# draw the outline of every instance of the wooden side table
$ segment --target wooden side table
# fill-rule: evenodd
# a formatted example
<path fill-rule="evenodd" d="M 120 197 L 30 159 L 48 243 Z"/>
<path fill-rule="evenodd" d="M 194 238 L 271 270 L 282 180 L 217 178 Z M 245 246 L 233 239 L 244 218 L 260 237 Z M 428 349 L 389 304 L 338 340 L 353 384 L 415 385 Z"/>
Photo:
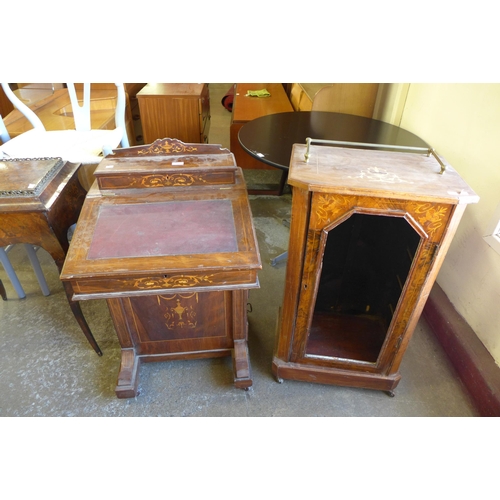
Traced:
<path fill-rule="evenodd" d="M 337 147 L 311 146 L 309 161 L 305 160 L 306 146 L 296 144 L 293 149 L 288 181 L 293 187 L 292 217 L 286 279 L 286 292 L 280 316 L 276 350 L 272 366 L 277 380 L 289 379 L 383 390 L 392 394 L 400 379 L 399 366 L 425 303 L 467 204 L 477 202 L 479 198 L 451 167 L 437 156 L 404 152 L 347 149 Z M 441 174 L 442 163 L 447 169 Z"/>
<path fill-rule="evenodd" d="M 86 194 L 79 182 L 77 172 L 79 165 L 63 161 L 59 158 L 38 159 L 0 160 L 0 246 L 6 246 L 10 244 L 27 243 L 44 248 L 52 256 L 58 269 L 62 270 L 68 247 L 67 232 L 70 226 L 77 222 Z M 102 354 L 83 315 L 79 303 L 72 300 L 72 293 L 67 284 L 63 283 L 72 311 L 84 334 L 96 352 Z"/>
<path fill-rule="evenodd" d="M 210 125 L 210 104 L 208 84 L 193 84 L 149 83 L 136 94 L 139 105 L 144 141 L 147 145 L 158 139 L 168 138 L 177 139 L 186 143 L 207 143 Z"/>
<path fill-rule="evenodd" d="M 270 115 L 277 113 L 294 111 L 282 84 L 258 83 L 254 84 L 244 83 L 238 83 L 235 86 L 230 129 L 230 149 L 234 154 L 238 165 L 243 169 L 270 170 L 275 169 L 247 152 L 241 145 L 239 138 L 239 131 L 245 124 L 263 116 Z M 249 194 L 257 194 L 282 195 L 286 180 L 286 172 L 282 172 L 279 184 L 263 187 L 250 187 L 248 190 Z M 246 95 L 249 90 L 261 90 L 265 89 L 270 93 L 270 97 L 251 97 Z"/>
<path fill-rule="evenodd" d="M 244 169 L 272 169 L 274 168 L 250 156 L 241 146 L 238 139 L 238 133 L 243 125 L 253 120 L 262 116 L 294 110 L 282 84 L 270 83 L 237 83 L 235 88 L 230 129 L 230 148 L 234 155 L 238 166 Z M 268 97 L 248 97 L 246 95 L 249 90 L 261 90 L 266 88 L 271 95 Z"/>
<path fill-rule="evenodd" d="M 117 150 L 115 155 L 106 157 L 96 171 L 97 185 L 88 193 L 61 277 L 73 291 L 75 300 L 106 299 L 122 349 L 122 359 L 115 393 L 120 399 L 137 396 L 139 366 L 143 362 L 201 358 L 233 355 L 234 386 L 245 389 L 252 385 L 247 343 L 247 291 L 259 286 L 257 272 L 261 267 L 257 243 L 244 181 L 231 153 L 219 146 L 183 143 L 166 139 L 148 146 Z"/>

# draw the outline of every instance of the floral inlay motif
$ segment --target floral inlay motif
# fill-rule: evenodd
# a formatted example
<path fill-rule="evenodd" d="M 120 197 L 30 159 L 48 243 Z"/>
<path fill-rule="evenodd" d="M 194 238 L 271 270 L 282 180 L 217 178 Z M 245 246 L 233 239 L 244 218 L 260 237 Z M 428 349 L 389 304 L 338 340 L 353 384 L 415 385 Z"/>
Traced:
<path fill-rule="evenodd" d="M 367 179 L 375 182 L 398 183 L 407 183 L 414 184 L 407 180 L 402 179 L 394 173 L 390 173 L 387 171 L 378 167 L 370 167 L 365 170 L 360 171 L 359 175 L 353 176 L 348 176 L 348 178 L 359 179 Z"/>
<path fill-rule="evenodd" d="M 134 282 L 134 287 L 141 289 L 173 288 L 179 288 L 192 287 L 200 285 L 204 285 L 213 283 L 213 275 L 195 276 L 190 276 L 181 275 L 177 276 L 174 276 L 162 278 L 142 278 Z"/>
<path fill-rule="evenodd" d="M 189 303 L 189 299 L 195 298 L 197 304 L 198 302 L 198 296 L 197 292 L 192 294 L 177 294 L 170 296 L 159 296 L 158 301 L 159 305 L 163 300 L 169 304 L 166 307 L 164 317 L 166 321 L 165 324 L 167 328 L 171 330 L 177 328 L 186 328 L 194 329 L 197 325 L 197 315 L 193 305 Z"/>
<path fill-rule="evenodd" d="M 338 195 L 339 196 L 324 195 L 320 194 L 318 198 L 317 210 L 316 213 L 317 221 L 322 224 L 326 224 L 337 218 L 335 215 L 347 212 L 352 207 L 352 199 Z"/>
<path fill-rule="evenodd" d="M 205 183 L 207 182 L 204 177 L 199 175 L 197 176 L 187 174 L 177 173 L 179 174 L 159 175 L 150 175 L 143 177 L 139 178 L 140 184 L 144 187 L 158 187 L 181 186 L 189 186 L 195 184 L 196 182 L 201 183 Z"/>
<path fill-rule="evenodd" d="M 138 151 L 138 154 L 144 155 L 159 154 L 167 154 L 178 153 L 193 152 L 198 150 L 198 148 L 194 146 L 189 146 L 179 141 L 170 141 L 158 140 L 153 143 L 147 148 L 142 149 Z"/>
<path fill-rule="evenodd" d="M 446 216 L 448 212 L 448 207 L 444 206 L 436 206 L 430 203 L 423 203 L 421 204 L 414 204 L 414 213 L 418 221 L 431 237 L 443 224 L 443 220 Z"/>

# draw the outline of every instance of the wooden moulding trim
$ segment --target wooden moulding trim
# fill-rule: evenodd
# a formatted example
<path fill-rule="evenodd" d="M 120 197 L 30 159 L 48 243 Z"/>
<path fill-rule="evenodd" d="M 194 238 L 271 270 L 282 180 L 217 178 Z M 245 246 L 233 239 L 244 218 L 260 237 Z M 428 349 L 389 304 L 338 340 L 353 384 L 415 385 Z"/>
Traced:
<path fill-rule="evenodd" d="M 460 379 L 467 389 L 474 404 L 480 415 L 487 417 L 500 416 L 500 367 L 495 363 L 494 359 L 472 329 L 454 307 L 440 286 L 435 283 L 423 311 L 423 316 L 441 344 L 457 372 Z"/>

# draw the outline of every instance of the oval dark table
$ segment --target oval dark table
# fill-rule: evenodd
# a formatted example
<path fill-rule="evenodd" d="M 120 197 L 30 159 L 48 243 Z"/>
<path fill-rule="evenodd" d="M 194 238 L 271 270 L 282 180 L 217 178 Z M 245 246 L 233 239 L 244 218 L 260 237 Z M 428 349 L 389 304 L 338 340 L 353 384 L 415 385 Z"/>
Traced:
<path fill-rule="evenodd" d="M 316 111 L 297 111 L 266 115 L 251 121 L 240 128 L 238 139 L 242 147 L 248 154 L 264 163 L 277 168 L 283 170 L 278 194 L 281 195 L 286 182 L 293 143 L 305 144 L 308 137 L 313 139 L 343 141 L 357 143 L 401 146 L 429 148 L 428 144 L 414 134 L 397 126 L 379 120 L 358 116 L 340 113 Z M 388 149 L 382 147 L 374 149 Z"/>
<path fill-rule="evenodd" d="M 413 133 L 394 125 L 378 120 L 365 117 L 340 113 L 316 111 L 305 112 L 296 111 L 267 115 L 248 122 L 239 130 L 238 139 L 242 147 L 247 153 L 265 163 L 283 170 L 277 194 L 282 195 L 288 175 L 288 171 L 293 144 L 305 144 L 307 138 L 340 141 L 365 144 L 365 146 L 342 146 L 349 147 L 390 150 L 383 145 L 413 147 L 430 149 L 429 145 Z M 287 251 L 271 260 L 271 265 L 275 265 L 287 259 Z M 372 146 L 379 143 L 380 147 Z M 261 195 L 262 191 L 254 192 Z"/>

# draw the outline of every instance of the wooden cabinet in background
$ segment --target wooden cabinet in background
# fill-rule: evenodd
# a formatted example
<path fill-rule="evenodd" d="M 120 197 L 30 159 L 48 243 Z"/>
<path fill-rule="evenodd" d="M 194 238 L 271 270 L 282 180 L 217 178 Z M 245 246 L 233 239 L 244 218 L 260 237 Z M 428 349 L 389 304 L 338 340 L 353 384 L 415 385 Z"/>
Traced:
<path fill-rule="evenodd" d="M 281 83 L 237 83 L 235 88 L 230 129 L 230 150 L 234 155 L 238 166 L 244 169 L 274 169 L 274 167 L 268 165 L 262 161 L 256 159 L 249 155 L 242 147 L 239 142 L 238 137 L 239 130 L 247 123 L 257 118 L 271 114 L 294 111 L 283 86 Z M 270 93 L 270 97 L 253 97 L 247 96 L 247 92 L 253 90 L 261 90 L 265 89 Z"/>
<path fill-rule="evenodd" d="M 144 141 L 146 144 L 153 143 L 156 139 L 170 138 L 179 140 L 188 143 L 207 143 L 210 124 L 210 104 L 208 84 L 164 83 L 149 83 L 139 91 L 136 96 L 138 100 Z"/>
<path fill-rule="evenodd" d="M 434 155 L 312 146 L 308 163 L 304 158 L 306 146 L 295 144 L 293 151 L 288 180 L 293 187 L 292 214 L 284 301 L 280 316 L 276 353 L 273 360 L 273 372 L 279 381 L 289 379 L 383 390 L 392 394 L 400 379 L 399 366 L 425 303 L 467 204 L 477 202 L 479 198 L 449 165 L 441 176 L 441 162 Z"/>
<path fill-rule="evenodd" d="M 374 113 L 376 101 L 379 89 L 379 83 L 294 83 L 290 85 L 290 100 L 295 111 L 326 111 L 352 114 L 372 118 Z M 327 90 L 322 90 L 326 87 L 330 88 Z"/>

